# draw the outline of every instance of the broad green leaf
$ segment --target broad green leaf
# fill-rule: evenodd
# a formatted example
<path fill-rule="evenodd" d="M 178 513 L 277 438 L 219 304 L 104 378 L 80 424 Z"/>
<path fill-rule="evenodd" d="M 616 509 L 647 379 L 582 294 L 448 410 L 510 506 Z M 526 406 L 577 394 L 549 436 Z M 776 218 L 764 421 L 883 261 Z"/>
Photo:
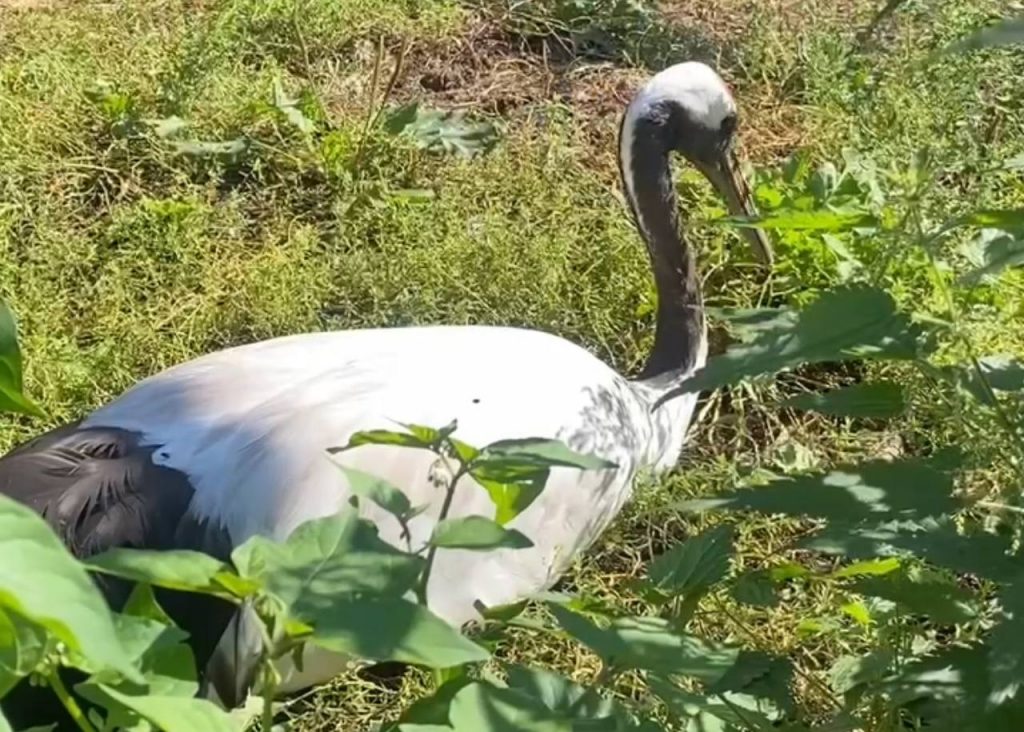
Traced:
<path fill-rule="evenodd" d="M 501 525 L 505 525 L 521 513 L 533 503 L 543 490 L 549 476 L 549 470 L 545 468 L 527 467 L 503 461 L 491 461 L 477 464 L 470 470 L 470 475 L 488 494 L 495 507 L 495 521 Z"/>
<path fill-rule="evenodd" d="M 457 693 L 474 681 L 471 677 L 464 675 L 443 682 L 431 695 L 421 697 L 412 702 L 401 714 L 398 721 L 398 730 L 425 729 L 429 726 L 438 726 L 450 730 L 449 723 L 449 709 L 452 701 Z"/>
<path fill-rule="evenodd" d="M 692 635 L 677 633 L 668 620 L 655 617 L 623 617 L 613 619 L 607 628 L 599 626 L 582 616 L 556 604 L 549 604 L 549 608 L 559 624 L 565 631 L 591 649 L 602 658 L 607 666 L 618 669 L 643 669 L 671 675 L 691 676 L 707 683 L 714 683 L 734 664 L 738 654 L 737 649 L 715 644 Z"/>
<path fill-rule="evenodd" d="M 19 680 L 33 671 L 43 659 L 47 650 L 47 640 L 44 632 L 12 611 L 0 610 L 0 699 L 8 691 L 16 685 Z"/>
<path fill-rule="evenodd" d="M 43 519 L 30 509 L 4 496 L 0 496 L 0 605 L 45 628 L 83 658 L 92 670 L 112 669 L 133 680 L 142 680 L 119 641 L 107 604 L 86 571 L 71 555 Z"/>
<path fill-rule="evenodd" d="M 990 648 L 988 661 L 991 684 L 989 695 L 992 701 L 1006 701 L 1018 696 L 1024 683 L 1024 573 L 1012 581 L 1005 584 L 1000 591 L 999 598 L 1005 618 L 993 630 L 988 640 Z"/>
<path fill-rule="evenodd" d="M 577 468 L 583 470 L 613 469 L 617 467 L 615 463 L 596 456 L 577 452 L 558 440 L 542 438 L 524 438 L 498 441 L 483 448 L 481 457 L 477 459 L 477 464 L 494 466 L 516 464 L 525 467 L 547 468 L 558 467 Z"/>
<path fill-rule="evenodd" d="M 989 389 L 996 392 L 1003 391 L 1008 392 L 1024 390 L 1024 363 L 1011 355 L 998 355 L 978 359 L 977 369 L 973 363 L 965 363 L 928 369 L 936 378 L 945 381 L 964 393 L 968 394 L 984 406 L 993 407 L 997 403 Z"/>
<path fill-rule="evenodd" d="M 733 552 L 733 528 L 728 525 L 719 525 L 683 542 L 655 558 L 649 566 L 648 575 L 657 589 L 663 592 L 675 595 L 700 595 L 724 578 L 729 568 L 729 559 Z"/>
<path fill-rule="evenodd" d="M 879 649 L 863 656 L 842 656 L 832 666 L 829 671 L 830 684 L 835 691 L 840 694 L 846 694 L 859 686 L 880 681 L 894 661 L 894 654 L 889 649 Z"/>
<path fill-rule="evenodd" d="M 6 304 L 0 300 L 0 413 L 7 411 L 43 417 L 42 411 L 24 395 L 22 389 L 23 385 L 22 362 L 17 337 L 17 328 L 15 318 Z"/>
<path fill-rule="evenodd" d="M 860 228 L 870 228 L 878 225 L 877 219 L 871 214 L 860 211 L 839 211 L 825 208 L 811 211 L 789 210 L 762 217 L 729 217 L 720 221 L 724 224 L 739 227 L 754 227 L 765 230 L 788 231 L 809 231 L 830 232 L 847 231 Z"/>
<path fill-rule="evenodd" d="M 798 312 L 786 307 L 742 309 L 736 308 L 714 308 L 708 307 L 708 314 L 727 323 L 731 333 L 743 342 L 750 342 L 767 333 L 783 333 L 791 329 L 797 323 Z"/>
<path fill-rule="evenodd" d="M 1005 354 L 1000 354 L 979 359 L 980 370 L 985 377 L 990 387 L 997 391 L 1024 391 L 1024 362 L 1015 357 Z"/>
<path fill-rule="evenodd" d="M 748 343 L 732 347 L 723 354 L 713 358 L 680 386 L 661 398 L 660 403 L 678 394 L 708 390 L 740 382 L 751 377 L 772 374 L 804 364 L 866 358 L 906 360 L 918 357 L 920 349 L 919 340 L 923 332 L 908 316 L 897 311 L 895 301 L 883 290 L 857 285 L 829 290 L 806 308 L 800 311 L 793 326 L 785 330 L 772 330 Z"/>
<path fill-rule="evenodd" d="M 188 550 L 170 550 L 164 551 L 115 548 L 89 558 L 84 565 L 90 570 L 170 589 L 181 590 L 218 596 L 227 599 L 245 598 L 260 588 L 252 582 L 241 582 L 229 565 L 202 553 Z"/>
<path fill-rule="evenodd" d="M 737 704 L 735 699 L 727 696 L 727 702 L 718 696 L 707 696 L 684 690 L 659 676 L 648 676 L 648 683 L 653 691 L 673 713 L 681 718 L 693 720 L 694 725 L 686 728 L 702 732 L 767 732 L 774 729 L 772 721 L 765 715 L 754 709 L 750 709 L 748 704 Z"/>
<path fill-rule="evenodd" d="M 886 521 L 858 526 L 839 525 L 826 527 L 821 533 L 800 542 L 799 546 L 830 554 L 843 555 L 852 558 L 870 558 L 890 556 L 914 556 L 958 572 L 970 573 L 996 581 L 1003 581 L 1015 577 L 1019 570 L 1020 559 L 1009 554 L 1011 546 L 1009 540 L 992 534 L 982 533 L 962 535 L 948 519 L 927 519 L 919 521 Z"/>
<path fill-rule="evenodd" d="M 742 573 L 730 589 L 732 597 L 739 603 L 761 607 L 772 607 L 778 603 L 778 596 L 770 573 L 766 569 Z"/>
<path fill-rule="evenodd" d="M 953 484 L 950 476 L 921 461 L 909 459 L 901 461 L 877 461 L 838 467 L 826 473 L 791 477 L 775 480 L 764 486 L 743 489 L 715 498 L 692 500 L 680 504 L 680 509 L 688 511 L 717 510 L 750 510 L 768 514 L 774 513 L 824 518 L 846 523 L 869 519 L 909 518 L 935 516 L 951 513 L 956 507 L 952 494 Z"/>
<path fill-rule="evenodd" d="M 957 221 L 963 225 L 1001 229 L 1012 229 L 1024 227 L 1024 209 L 992 209 L 977 211 L 958 217 Z"/>
<path fill-rule="evenodd" d="M 974 594 L 933 571 L 914 567 L 882 576 L 860 578 L 852 587 L 854 591 L 867 596 L 882 598 L 896 603 L 905 613 L 925 615 L 935 622 L 948 624 L 968 622 L 978 617 L 975 603 L 977 599 Z"/>
<path fill-rule="evenodd" d="M 188 633 L 176 627 L 165 625 L 154 620 L 126 614 L 114 614 L 116 632 L 126 653 L 134 662 L 138 662 L 146 653 L 179 644 L 188 638 Z"/>
<path fill-rule="evenodd" d="M 886 693 L 897 704 L 908 705 L 913 703 L 914 711 L 928 721 L 927 729 L 938 729 L 947 732 L 958 730 L 983 731 L 1020 729 L 1016 727 L 987 726 L 984 713 L 991 690 L 986 646 L 976 645 L 965 647 L 951 644 L 933 656 L 910 660 L 877 686 L 877 691 Z"/>
<path fill-rule="evenodd" d="M 173 141 L 171 145 L 177 153 L 188 157 L 199 158 L 207 158 L 214 157 L 229 160 L 237 160 L 249 149 L 249 143 L 244 137 L 228 141 L 199 141 L 195 140 L 185 141 Z"/>
<path fill-rule="evenodd" d="M 1008 18 L 978 30 L 948 47 L 944 53 L 956 53 L 970 51 L 985 48 L 1024 43 L 1024 16 L 1014 18 Z"/>
<path fill-rule="evenodd" d="M 266 591 L 279 599 L 295 619 L 317 625 L 324 616 L 330 617 L 332 608 L 348 596 L 367 594 L 399 596 L 412 588 L 423 566 L 423 559 L 402 552 L 380 539 L 374 524 L 358 518 L 353 510 L 344 510 L 341 514 L 316 519 L 303 523 L 281 544 L 255 535 L 233 551 L 232 559 L 242 577 L 260 582 Z"/>
<path fill-rule="evenodd" d="M 795 708 L 790 688 L 794 672 L 792 663 L 786 658 L 772 655 L 761 651 L 741 650 L 733 666 L 713 684 L 708 686 L 707 691 L 725 698 L 732 694 L 741 694 L 757 699 L 768 700 L 775 709 L 789 712 Z M 759 704 L 757 709 L 773 717 L 779 716 L 767 705 Z"/>
<path fill-rule="evenodd" d="M 872 618 L 870 612 L 864 604 L 858 601 L 854 601 L 840 605 L 840 611 L 852 619 L 860 626 L 866 627 L 872 624 Z"/>
<path fill-rule="evenodd" d="M 970 286 L 983 282 L 993 282 L 1005 269 L 1024 265 L 1024 233 L 1020 232 L 1016 234 L 1000 230 L 985 230 L 974 240 L 964 252 L 975 267 L 960 278 L 961 283 Z"/>
<path fill-rule="evenodd" d="M 445 668 L 467 663 L 486 661 L 489 657 L 488 652 L 460 634 L 457 630 L 418 604 L 397 597 L 335 598 L 326 597 L 323 605 L 315 609 L 314 632 L 309 642 L 333 651 L 352 654 L 365 659 L 380 661 L 397 661 L 435 668 Z"/>
<path fill-rule="evenodd" d="M 152 585 L 145 582 L 137 582 L 131 592 L 122 609 L 122 613 L 152 620 L 168 625 L 174 625 L 173 621 L 160 605 L 155 595 Z"/>
<path fill-rule="evenodd" d="M 436 523 L 429 543 L 433 546 L 454 549 L 477 549 L 482 550 L 502 548 L 520 549 L 532 547 L 534 543 L 519 531 L 505 528 L 490 519 L 480 516 L 469 516 L 460 518 L 446 519 Z"/>
<path fill-rule="evenodd" d="M 396 135 L 400 133 L 404 130 L 416 120 L 418 112 L 418 102 L 414 102 L 397 107 L 389 111 L 383 118 L 383 128 L 388 134 Z"/>
<path fill-rule="evenodd" d="M 408 423 L 401 423 L 408 431 L 426 444 L 434 446 L 438 446 L 458 429 L 457 419 L 438 429 L 427 426 Z"/>
<path fill-rule="evenodd" d="M 614 730 L 624 717 L 622 710 L 612 701 L 601 696 L 594 687 L 585 688 L 550 670 L 511 665 L 507 670 L 507 683 L 510 688 L 541 702 L 545 707 L 563 716 L 577 720 L 586 720 L 589 724 L 584 728 L 590 730 L 607 729 L 596 725 L 598 720 L 607 720 L 611 725 L 607 728 Z"/>
<path fill-rule="evenodd" d="M 906 406 L 902 388 L 897 384 L 890 382 L 866 382 L 821 393 L 805 393 L 783 401 L 782 406 L 818 412 L 834 416 L 884 419 L 897 416 L 905 411 Z"/>
<path fill-rule="evenodd" d="M 145 693 L 133 694 L 105 684 L 96 684 L 99 693 L 91 695 L 93 701 L 100 702 L 101 695 L 131 710 L 165 732 L 240 732 L 229 715 L 210 701 L 188 697 L 153 695 Z"/>
<path fill-rule="evenodd" d="M 462 157 L 473 157 L 489 151 L 494 145 L 497 139 L 497 132 L 493 125 L 486 123 L 475 123 L 466 121 L 462 110 L 447 112 L 439 110 L 427 110 L 415 108 L 415 120 L 401 125 L 398 134 L 410 137 L 419 148 L 434 152 L 452 153 Z M 404 121 L 405 115 L 396 113 L 395 118 L 390 125 L 392 130 Z"/>
<path fill-rule="evenodd" d="M 425 440 L 412 433 L 379 429 L 354 432 L 350 437 L 346 446 L 329 448 L 328 452 L 333 454 L 364 445 L 389 445 L 425 449 L 431 449 L 431 440 Z"/>
<path fill-rule="evenodd" d="M 453 698 L 450 709 L 450 723 L 454 732 L 572 732 L 571 721 L 561 717 L 537 701 L 512 689 L 503 689 L 485 682 L 474 682 L 461 689 Z"/>
<path fill-rule="evenodd" d="M 371 501 L 400 520 L 404 520 L 412 511 L 412 507 L 406 495 L 398 488 L 389 482 L 357 469 L 339 465 L 348 481 L 349 487 L 353 494 Z"/>
<path fill-rule="evenodd" d="M 850 565 L 841 568 L 830 574 L 834 579 L 864 576 L 876 576 L 889 574 L 899 569 L 902 563 L 897 557 L 884 558 L 858 561 Z"/>

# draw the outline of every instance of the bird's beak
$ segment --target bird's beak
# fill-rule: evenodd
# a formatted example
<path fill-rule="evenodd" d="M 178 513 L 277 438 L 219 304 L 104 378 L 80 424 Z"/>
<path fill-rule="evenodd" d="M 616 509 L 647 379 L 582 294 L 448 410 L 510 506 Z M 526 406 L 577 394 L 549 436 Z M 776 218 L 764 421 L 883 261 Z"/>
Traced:
<path fill-rule="evenodd" d="M 758 214 L 749 187 L 740 170 L 735 155 L 731 152 L 724 152 L 713 163 L 700 165 L 701 170 L 725 199 L 730 213 L 734 216 L 757 218 Z M 744 227 L 741 232 L 747 239 L 753 250 L 754 255 L 764 267 L 770 270 L 773 264 L 773 251 L 766 235 L 760 228 Z"/>

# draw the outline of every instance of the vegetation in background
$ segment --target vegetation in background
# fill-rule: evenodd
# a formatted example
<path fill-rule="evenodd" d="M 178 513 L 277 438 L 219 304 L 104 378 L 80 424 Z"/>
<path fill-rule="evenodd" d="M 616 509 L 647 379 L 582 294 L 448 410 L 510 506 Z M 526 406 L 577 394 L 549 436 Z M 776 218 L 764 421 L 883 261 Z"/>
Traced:
<path fill-rule="evenodd" d="M 221 2 L 197 13 L 94 5 L 0 14 L 0 294 L 20 315 L 29 361 L 27 402 L 11 317 L 0 318 L 0 407 L 59 420 L 76 416 L 148 373 L 214 348 L 305 329 L 422 322 L 492 322 L 542 327 L 581 342 L 626 371 L 638 363 L 649 340 L 653 299 L 644 253 L 612 188 L 613 80 L 633 63 L 658 65 L 714 50 L 744 109 L 743 145 L 760 164 L 756 192 L 766 228 L 775 233 L 781 268 L 767 293 L 730 254 L 734 226 L 695 175 L 681 170 L 679 184 L 716 324 L 717 354 L 689 388 L 722 387 L 706 400 L 694 445 L 677 475 L 641 491 L 630 510 L 555 593 L 525 607 L 498 609 L 469 642 L 424 618 L 418 656 L 400 658 L 424 668 L 492 656 L 482 669 L 407 674 L 398 688 L 353 675 L 288 706 L 281 715 L 298 731 L 400 721 L 400 729 L 1008 729 L 1020 727 L 1019 564 L 1022 469 L 1024 314 L 1021 54 L 1003 44 L 1019 37 L 1018 20 L 962 38 L 1002 11 L 1000 3 L 903 4 L 866 39 L 854 37 L 882 8 L 873 3 L 803 3 L 804 19 L 786 3 L 525 3 L 458 6 L 442 3 L 317 2 Z M 37 518 L 5 503 L 4 617 L 10 629 L 3 684 L 33 672 L 55 685 L 55 663 L 102 674 L 75 692 L 129 721 L 170 729 L 225 729 L 229 718 L 190 698 L 195 676 L 147 597 L 146 583 L 181 583 L 174 556 L 94 559 L 92 567 L 141 579 L 135 616 L 106 614 L 86 578 Z M 275 576 L 246 572 L 246 553 L 303 554 L 301 531 L 283 547 L 242 548 L 232 567 L 215 566 L 195 589 L 257 602 L 270 631 L 269 655 L 325 638 L 361 639 L 333 618 L 309 618 Z M 417 75 L 432 54 L 494 34 L 518 54 L 468 91 L 484 107 L 506 107 L 504 119 L 452 112 L 457 76 Z M 40 571 L 64 575 L 79 594 L 53 598 L 21 584 L 16 542 L 36 548 Z M 487 546 L 523 540 L 495 526 L 498 514 L 473 527 L 453 527 L 447 538 Z M 352 550 L 388 553 L 350 516 L 303 529 L 350 533 Z M 392 602 L 424 575 L 415 556 L 376 601 Z M 539 74 L 555 79 L 546 95 L 521 106 L 509 89 Z M 421 441 L 452 459 L 455 433 L 418 428 Z M 366 478 L 364 497 L 404 513 L 392 489 Z M 38 418 L 9 419 L 8 443 L 42 429 Z M 387 660 L 390 648 L 353 647 L 363 657 Z M 405 599 L 396 613 L 420 612 Z M 960 41 L 957 55 L 935 55 Z"/>

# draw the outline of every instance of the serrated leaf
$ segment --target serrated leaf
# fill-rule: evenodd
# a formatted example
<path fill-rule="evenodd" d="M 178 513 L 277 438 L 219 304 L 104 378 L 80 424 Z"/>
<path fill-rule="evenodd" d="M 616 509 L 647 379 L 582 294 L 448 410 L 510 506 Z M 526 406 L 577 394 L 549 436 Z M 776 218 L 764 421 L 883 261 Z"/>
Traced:
<path fill-rule="evenodd" d="M 854 558 L 869 558 L 889 556 L 914 556 L 958 572 L 970 573 L 996 581 L 1003 581 L 1016 576 L 1020 563 L 1019 559 L 1009 554 L 1010 542 L 1006 539 L 992 534 L 978 533 L 968 536 L 960 534 L 948 519 L 926 519 L 918 521 L 887 521 L 858 526 L 840 525 L 827 527 L 817 535 L 801 541 L 798 546 L 830 554 L 839 554 Z"/>
<path fill-rule="evenodd" d="M 859 594 L 886 599 L 897 604 L 905 613 L 925 615 L 935 622 L 952 624 L 972 621 L 978 615 L 972 603 L 977 599 L 972 593 L 934 572 L 915 567 L 883 576 L 860 578 L 851 588 Z"/>
<path fill-rule="evenodd" d="M 834 416 L 886 419 L 897 416 L 905 411 L 906 407 L 902 388 L 897 384 L 890 382 L 866 382 L 821 393 L 805 393 L 781 402 L 781 406 L 823 413 Z"/>
<path fill-rule="evenodd" d="M 432 546 L 453 549 L 485 550 L 502 548 L 521 549 L 532 547 L 534 543 L 518 530 L 506 529 L 494 521 L 482 516 L 468 516 L 459 518 L 445 519 L 436 524 L 429 542 Z"/>
<path fill-rule="evenodd" d="M 957 508 L 952 496 L 953 483 L 951 477 L 921 461 L 910 459 L 901 461 L 877 461 L 838 467 L 830 472 L 778 479 L 764 486 L 743 489 L 715 498 L 692 500 L 680 504 L 679 509 L 687 511 L 720 510 L 750 510 L 762 513 L 825 518 L 847 523 L 868 519 L 910 518 L 945 515 Z"/>
<path fill-rule="evenodd" d="M 721 220 L 722 224 L 745 228 L 755 227 L 763 230 L 836 232 L 878 226 L 878 220 L 871 214 L 860 211 L 839 211 L 831 209 L 821 209 L 810 211 L 803 211 L 794 209 L 763 217 L 728 217 Z"/>
<path fill-rule="evenodd" d="M 685 596 L 702 594 L 724 577 L 729 570 L 729 560 L 733 552 L 733 528 L 728 525 L 719 525 L 685 541 L 655 558 L 649 566 L 648 575 L 657 589 L 666 593 Z"/>
<path fill-rule="evenodd" d="M 622 710 L 611 700 L 601 696 L 594 687 L 585 688 L 550 670 L 511 665 L 507 670 L 507 683 L 510 688 L 540 702 L 547 708 L 567 718 L 589 722 L 584 728 L 590 730 L 605 730 L 606 726 L 598 726 L 598 720 L 606 720 L 609 724 L 606 729 L 615 730 L 624 716 Z"/>
<path fill-rule="evenodd" d="M 971 244 L 965 253 L 976 267 L 963 275 L 960 279 L 961 284 L 972 286 L 982 282 L 993 282 L 1005 269 L 1024 265 L 1024 235 L 998 230 L 987 230 L 982 232 Z M 1019 225 L 1024 226 L 1024 221 Z"/>
<path fill-rule="evenodd" d="M 348 481 L 349 488 L 354 495 L 367 499 L 386 511 L 400 520 L 406 520 L 412 512 L 412 506 L 407 496 L 398 488 L 387 481 L 360 470 L 344 466 L 338 465 Z"/>
<path fill-rule="evenodd" d="M 87 661 L 90 670 L 112 669 L 132 680 L 142 680 L 119 641 L 107 604 L 86 571 L 71 555 L 43 519 L 30 509 L 4 496 L 0 496 L 0 605 L 44 628 Z"/>
<path fill-rule="evenodd" d="M 659 403 L 679 394 L 713 389 L 740 382 L 751 377 L 772 374 L 805 364 L 866 358 L 905 360 L 917 358 L 920 350 L 919 339 L 923 332 L 908 316 L 897 311 L 895 301 L 883 290 L 860 285 L 837 288 L 828 291 L 799 313 L 791 328 L 770 331 L 750 342 L 732 347 L 723 354 L 713 358 L 680 386 L 659 399 Z"/>
<path fill-rule="evenodd" d="M 0 413 L 5 411 L 40 416 L 44 416 L 41 410 L 23 394 L 23 380 L 21 355 L 17 337 L 17 325 L 13 314 L 4 302 L 0 300 Z"/>
<path fill-rule="evenodd" d="M 731 667 L 738 655 L 738 650 L 690 635 L 676 632 L 668 620 L 655 617 L 623 617 L 613 619 L 607 627 L 598 626 L 583 616 L 556 604 L 549 604 L 549 608 L 559 624 L 565 631 L 599 655 L 608 667 L 619 669 L 644 669 L 666 674 L 694 677 L 706 683 L 713 683 Z"/>
<path fill-rule="evenodd" d="M 1012 581 L 1006 583 L 1001 589 L 999 596 L 1004 618 L 993 630 L 988 641 L 989 648 L 988 663 L 991 685 L 989 692 L 989 700 L 993 703 L 1001 703 L 1017 697 L 1024 683 L 1024 609 L 1024 575 L 1020 575 Z"/>
<path fill-rule="evenodd" d="M 1006 354 L 1000 354 L 979 359 L 980 369 L 992 389 L 998 391 L 1024 391 L 1024 362 L 1013 356 Z"/>
<path fill-rule="evenodd" d="M 792 696 L 789 690 L 793 675 L 793 665 L 788 659 L 760 651 L 742 650 L 732 667 L 717 681 L 708 687 L 708 693 L 726 697 L 733 693 L 740 693 L 758 699 L 768 700 L 779 709 L 789 711 L 794 707 Z"/>
<path fill-rule="evenodd" d="M 486 446 L 477 460 L 479 465 L 509 465 L 516 464 L 524 467 L 545 468 L 562 467 L 586 470 L 614 469 L 618 466 L 613 462 L 596 456 L 577 452 L 559 440 L 543 438 L 519 438 L 499 441 Z"/>
<path fill-rule="evenodd" d="M 259 536 L 252 537 L 232 553 L 232 559 L 242 577 L 261 583 L 267 592 L 280 600 L 293 618 L 316 626 L 330 609 L 347 596 L 370 594 L 376 596 L 400 596 L 412 588 L 424 564 L 421 558 L 402 552 L 380 539 L 374 524 L 358 518 L 353 510 L 345 510 L 339 514 L 311 520 L 302 524 L 281 544 Z"/>
<path fill-rule="evenodd" d="M 770 607 L 777 604 L 778 598 L 774 583 L 769 572 L 764 570 L 758 570 L 742 574 L 733 585 L 730 590 L 732 596 L 737 602 L 748 605 L 760 607 Z"/>
<path fill-rule="evenodd" d="M 397 135 L 403 131 L 416 120 L 419 108 L 417 102 L 413 102 L 408 104 L 397 107 L 389 111 L 383 118 L 383 128 L 388 134 Z"/>
<path fill-rule="evenodd" d="M 313 634 L 309 642 L 335 652 L 350 654 L 369 660 L 410 663 L 433 668 L 445 668 L 467 663 L 486 661 L 489 657 L 488 652 L 460 634 L 457 630 L 422 606 L 398 597 L 345 598 L 341 597 L 317 608 Z"/>
<path fill-rule="evenodd" d="M 833 689 L 840 694 L 846 694 L 859 686 L 874 683 L 881 680 L 894 661 L 893 652 L 887 649 L 879 649 L 863 656 L 842 656 L 832 666 L 829 671 L 830 682 Z"/>
<path fill-rule="evenodd" d="M 227 564 L 202 553 L 188 550 L 169 550 L 165 551 L 115 548 L 94 556 L 84 562 L 86 569 L 170 589 L 182 590 L 218 596 L 227 599 L 235 599 L 247 597 L 259 589 L 258 585 L 251 583 L 240 583 L 233 569 Z M 237 594 L 237 590 L 243 590 L 242 594 Z"/>
<path fill-rule="evenodd" d="M 736 699 L 729 697 L 727 703 L 717 696 L 706 696 L 683 690 L 669 681 L 657 676 L 648 676 L 648 683 L 652 690 L 674 714 L 684 719 L 691 719 L 694 724 L 685 728 L 697 732 L 750 732 L 767 732 L 774 729 L 772 722 L 768 717 L 755 709 L 751 709 L 749 703 L 737 704 Z"/>
<path fill-rule="evenodd" d="M 786 307 L 741 309 L 743 308 L 716 308 L 708 307 L 707 311 L 709 315 L 725 321 L 728 325 L 730 332 L 742 341 L 749 342 L 767 333 L 783 333 L 795 326 L 798 318 L 798 312 Z"/>
<path fill-rule="evenodd" d="M 414 140 L 417 146 L 428 151 L 450 153 L 469 158 L 485 153 L 493 147 L 497 139 L 497 132 L 493 125 L 486 123 L 475 123 L 466 121 L 461 111 L 448 112 L 415 108 L 415 120 L 402 124 L 397 133 L 407 136 Z M 395 118 L 387 128 L 394 129 L 404 122 L 407 113 L 396 113 Z"/>

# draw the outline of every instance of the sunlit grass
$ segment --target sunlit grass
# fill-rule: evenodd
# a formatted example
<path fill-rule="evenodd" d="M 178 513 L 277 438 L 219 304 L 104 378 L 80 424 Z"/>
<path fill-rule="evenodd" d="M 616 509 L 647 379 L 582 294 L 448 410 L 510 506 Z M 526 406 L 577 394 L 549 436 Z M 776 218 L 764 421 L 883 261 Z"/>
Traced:
<path fill-rule="evenodd" d="M 56 422 L 77 418 L 150 373 L 218 348 L 308 330 L 435 323 L 513 324 L 549 330 L 574 340 L 627 373 L 639 367 L 650 341 L 654 295 L 645 254 L 623 206 L 611 164 L 615 121 L 556 93 L 499 121 L 503 139 L 492 154 L 468 161 L 428 156 L 386 136 L 365 132 L 379 35 L 386 39 L 380 89 L 402 42 L 424 55 L 443 40 L 472 43 L 481 10 L 433 0 L 335 3 L 235 1 L 205 4 L 84 3 L 52 10 L 0 11 L 0 295 L 19 313 L 28 361 L 28 389 Z M 936 219 L 967 207 L 1024 206 L 1024 184 L 1018 175 L 985 172 L 997 161 L 1024 151 L 1020 56 L 1005 52 L 979 53 L 927 69 L 913 68 L 927 48 L 955 37 L 1002 6 L 996 1 L 976 0 L 904 12 L 882 28 L 877 47 L 854 53 L 850 22 L 817 4 L 767 3 L 751 13 L 742 2 L 667 3 L 663 13 L 694 24 L 660 36 L 654 58 L 678 60 L 716 48 L 744 108 L 743 144 L 759 162 L 772 162 L 798 144 L 835 159 L 845 146 L 865 150 L 883 167 L 905 163 L 925 145 L 945 171 L 931 213 Z M 943 445 L 964 423 L 948 419 L 927 380 L 900 372 L 916 398 L 911 415 L 886 428 L 782 412 L 774 406 L 793 382 L 752 387 L 714 396 L 675 476 L 639 488 L 636 500 L 565 581 L 621 608 L 647 609 L 628 586 L 650 557 L 710 520 L 676 515 L 675 501 L 733 487 L 758 466 L 792 469 Z M 837 591 L 821 585 L 791 595 L 769 612 L 739 608 L 725 596 L 710 599 L 696 621 L 707 633 L 790 654 L 809 672 L 821 671 L 837 653 L 868 647 L 872 632 L 842 615 Z M 736 235 L 705 224 L 717 205 L 705 184 L 684 173 L 679 184 L 691 241 L 700 252 L 709 304 L 750 307 L 762 294 Z M 363 680 L 344 679 L 295 704 L 296 729 L 361 729 L 396 714 L 427 682 L 412 674 L 394 688 Z M 185 159 L 150 134 L 127 138 L 116 131 L 120 113 L 89 98 L 98 80 L 110 83 L 140 119 L 182 117 L 197 140 L 223 141 L 246 135 L 258 142 L 242 165 Z M 989 309 L 967 315 L 979 351 L 1024 353 L 1024 330 L 999 326 L 1024 317 L 1024 281 L 1010 276 L 1000 287 L 958 304 Z M 525 662 L 553 666 L 590 681 L 597 664 L 585 651 L 520 631 L 502 652 Z M 750 519 L 740 525 L 740 563 L 756 567 L 779 560 L 800 528 L 793 522 Z M 314 101 L 321 127 L 312 159 L 307 141 L 279 119 L 272 105 L 274 80 Z M 895 272 L 888 283 L 902 300 L 940 314 L 944 304 L 924 270 Z M 46 426 L 37 421 L 9 419 L 0 424 L 0 444 L 7 447 Z M 828 697 L 799 678 L 800 699 L 811 710 L 828 709 Z M 482 16 L 493 33 L 513 24 L 508 8 L 493 5 Z M 791 270 L 795 282 L 835 267 L 824 257 Z M 406 66 L 399 95 L 431 96 Z M 822 633 L 808 633 L 801 622 L 823 616 L 836 626 Z M 523 42 L 524 79 L 543 59 Z M 800 378 L 828 384 L 846 377 L 814 371 Z M 872 3 L 853 2 L 856 18 L 869 18 Z M 632 46 L 625 59 L 644 62 L 643 47 Z"/>

